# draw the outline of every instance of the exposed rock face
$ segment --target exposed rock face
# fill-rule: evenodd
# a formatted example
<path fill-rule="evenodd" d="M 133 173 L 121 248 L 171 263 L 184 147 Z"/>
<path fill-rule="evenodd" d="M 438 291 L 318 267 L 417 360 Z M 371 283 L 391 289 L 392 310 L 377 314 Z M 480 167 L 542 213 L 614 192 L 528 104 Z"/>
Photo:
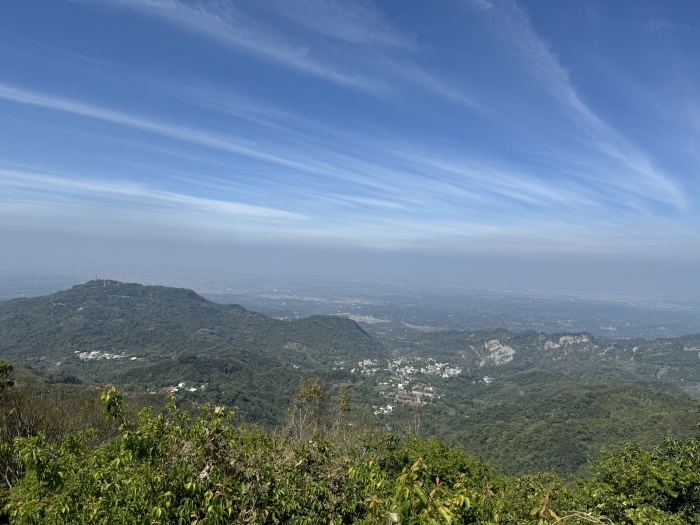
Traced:
<path fill-rule="evenodd" d="M 511 361 L 515 353 L 515 349 L 509 346 L 501 344 L 499 340 L 495 339 L 484 342 L 484 348 L 486 353 L 479 362 L 479 366 L 482 367 L 488 365 L 502 365 Z"/>
<path fill-rule="evenodd" d="M 558 342 L 550 341 L 546 341 L 544 345 L 545 350 L 557 349 L 563 347 L 578 344 L 590 343 L 590 336 L 583 334 L 580 335 L 566 335 L 560 336 Z"/>
<path fill-rule="evenodd" d="M 684 347 L 683 350 L 686 351 L 693 352 L 697 352 L 698 354 L 699 359 L 700 357 L 700 347 Z"/>

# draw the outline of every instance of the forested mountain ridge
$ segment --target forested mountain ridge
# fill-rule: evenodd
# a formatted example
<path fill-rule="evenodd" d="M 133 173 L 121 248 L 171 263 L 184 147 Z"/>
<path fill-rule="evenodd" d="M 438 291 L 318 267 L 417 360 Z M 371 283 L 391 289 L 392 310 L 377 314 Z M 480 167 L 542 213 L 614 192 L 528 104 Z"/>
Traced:
<path fill-rule="evenodd" d="M 280 364 L 307 369 L 333 366 L 339 359 L 348 362 L 397 355 L 415 355 L 448 361 L 468 374 L 554 370 L 567 374 L 591 377 L 609 376 L 630 380 L 662 379 L 678 383 L 687 393 L 700 395 L 700 334 L 658 340 L 603 339 L 584 333 L 548 334 L 533 331 L 515 332 L 504 329 L 480 330 L 448 330 L 429 333 L 407 330 L 400 334 L 374 333 L 370 325 L 364 331 L 358 323 L 345 317 L 322 315 L 286 321 L 274 319 L 236 305 L 225 305 L 209 301 L 190 290 L 103 280 L 94 280 L 51 295 L 11 300 L 0 304 L 0 358 L 41 368 L 70 369 L 80 353 L 98 352 L 124 360 L 147 358 L 153 362 L 195 354 L 199 357 L 236 358 L 239 354 L 256 355 L 263 361 L 280 360 Z"/>
<path fill-rule="evenodd" d="M 383 349 L 352 320 L 333 316 L 321 316 L 289 321 L 280 321 L 235 305 L 223 305 L 206 300 L 191 290 L 117 282 L 108 280 L 95 280 L 48 296 L 13 300 L 0 304 L 0 356 L 18 362 L 30 364 L 43 356 L 48 360 L 62 361 L 76 352 L 97 351 L 117 354 L 124 352 L 130 357 L 142 357 L 157 354 L 174 355 L 183 350 L 225 346 L 266 353 L 273 357 L 294 356 L 299 365 L 315 365 L 328 362 L 340 356 L 378 356 Z"/>
<path fill-rule="evenodd" d="M 282 421 L 284 410 L 299 382 L 306 374 L 329 370 L 337 359 L 355 359 L 383 356 L 383 346 L 375 341 L 355 322 L 346 318 L 323 315 L 288 321 L 274 319 L 236 305 L 223 305 L 206 300 L 191 290 L 120 282 L 111 280 L 94 280 L 48 296 L 10 300 L 0 304 L 0 358 L 57 375 L 103 384 L 113 382 L 127 389 L 156 391 L 170 385 L 187 384 L 187 388 L 196 392 L 189 395 L 232 406 L 252 421 L 275 425 Z"/>

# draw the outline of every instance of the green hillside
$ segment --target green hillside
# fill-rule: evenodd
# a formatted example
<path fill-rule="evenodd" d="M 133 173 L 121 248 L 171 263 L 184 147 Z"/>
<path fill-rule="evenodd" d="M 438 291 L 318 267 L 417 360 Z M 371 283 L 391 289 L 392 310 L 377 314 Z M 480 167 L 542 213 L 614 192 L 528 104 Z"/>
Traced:
<path fill-rule="evenodd" d="M 237 305 L 223 305 L 208 301 L 191 290 L 96 280 L 48 296 L 0 302 L 0 355 L 16 361 L 29 363 L 40 358 L 61 360 L 69 358 L 76 351 L 126 352 L 128 356 L 172 355 L 189 348 L 200 348 L 224 345 L 282 356 L 305 366 L 327 363 L 338 357 L 367 356 L 379 355 L 381 348 L 355 322 L 345 318 L 322 316 L 290 321 L 280 321 L 247 310 Z"/>
<path fill-rule="evenodd" d="M 383 347 L 374 341 L 352 320 L 331 316 L 316 316 L 298 320 L 282 321 L 249 311 L 237 305 L 223 305 L 205 300 L 190 290 L 98 280 L 47 296 L 0 302 L 0 358 L 55 374 L 98 383 L 114 382 L 130 390 L 156 390 L 181 383 L 198 390 L 187 394 L 195 400 L 207 399 L 235 406 L 253 421 L 277 425 L 283 420 L 284 410 L 301 378 L 309 372 L 330 369 L 336 359 L 355 359 L 382 355 Z"/>
<path fill-rule="evenodd" d="M 434 405 L 425 422 L 425 432 L 436 434 L 451 442 L 460 444 L 484 460 L 509 473 L 518 474 L 552 470 L 562 473 L 587 474 L 589 458 L 597 456 L 602 446 L 618 448 L 631 441 L 649 447 L 666 437 L 689 438 L 697 435 L 698 412 L 700 405 L 696 401 L 651 390 L 633 382 L 605 379 L 583 379 L 550 372 L 527 372 L 488 384 L 473 381 L 464 376 L 453 379 L 452 385 Z"/>

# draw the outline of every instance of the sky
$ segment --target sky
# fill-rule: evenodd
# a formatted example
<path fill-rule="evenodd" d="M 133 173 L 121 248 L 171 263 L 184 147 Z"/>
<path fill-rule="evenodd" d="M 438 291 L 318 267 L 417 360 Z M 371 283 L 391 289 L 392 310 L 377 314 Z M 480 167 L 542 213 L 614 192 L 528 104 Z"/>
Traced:
<path fill-rule="evenodd" d="M 25 0 L 0 2 L 0 270 L 79 271 L 111 278 L 134 271 L 231 276 L 247 274 L 456 281 L 599 290 L 614 289 L 700 296 L 700 32 L 700 3 L 693 1 L 480 0 L 402 1 L 336 0 Z"/>

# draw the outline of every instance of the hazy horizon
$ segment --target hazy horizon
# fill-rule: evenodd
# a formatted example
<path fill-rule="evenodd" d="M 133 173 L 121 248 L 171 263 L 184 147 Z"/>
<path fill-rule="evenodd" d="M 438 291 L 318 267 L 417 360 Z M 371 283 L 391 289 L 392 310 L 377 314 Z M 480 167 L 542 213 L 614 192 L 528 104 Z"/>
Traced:
<path fill-rule="evenodd" d="M 222 284 L 247 279 L 278 284 L 330 282 L 334 283 L 383 282 L 395 285 L 453 287 L 467 289 L 493 289 L 549 293 L 574 296 L 634 298 L 643 296 L 696 301 L 700 295 L 698 280 L 687 277 L 696 267 L 689 261 L 639 260 L 620 258 L 603 261 L 586 254 L 564 257 L 524 255 L 517 257 L 441 253 L 438 257 L 427 251 L 331 250 L 320 247 L 253 244 L 245 245 L 151 241 L 63 236 L 21 236 L 5 246 L 11 247 L 0 260 L 0 275 L 29 274 L 70 277 L 76 284 L 96 278 L 140 283 L 190 287 L 197 290 L 197 282 L 218 282 Z"/>

